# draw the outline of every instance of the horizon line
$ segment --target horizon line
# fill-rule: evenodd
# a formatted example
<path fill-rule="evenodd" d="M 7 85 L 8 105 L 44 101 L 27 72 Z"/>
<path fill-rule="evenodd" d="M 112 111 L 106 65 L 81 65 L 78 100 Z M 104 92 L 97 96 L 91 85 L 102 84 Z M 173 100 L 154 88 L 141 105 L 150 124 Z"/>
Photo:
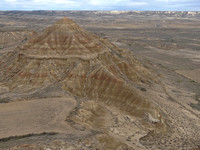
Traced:
<path fill-rule="evenodd" d="M 52 9 L 53 10 L 49 9 L 49 10 L 47 9 L 43 10 L 37 9 L 39 10 L 16 10 L 12 9 L 14 10 L 0 10 L 1 11 L 92 11 L 90 12 L 99 11 L 108 11 L 106 12 L 113 11 L 120 11 L 135 12 L 200 12 L 200 10 L 191 10 L 193 11 L 189 10 L 181 10 L 183 11 L 179 10 L 180 11 L 174 10 L 58 10 L 54 9 L 56 10 Z"/>

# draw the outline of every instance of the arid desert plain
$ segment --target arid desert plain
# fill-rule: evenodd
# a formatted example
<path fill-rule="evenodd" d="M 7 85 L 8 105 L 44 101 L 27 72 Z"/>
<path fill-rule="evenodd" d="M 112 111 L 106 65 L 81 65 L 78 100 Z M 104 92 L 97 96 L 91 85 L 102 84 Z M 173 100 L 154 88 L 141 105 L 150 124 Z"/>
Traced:
<path fill-rule="evenodd" d="M 132 11 L 0 11 L 0 150 L 200 150 L 200 12 Z"/>

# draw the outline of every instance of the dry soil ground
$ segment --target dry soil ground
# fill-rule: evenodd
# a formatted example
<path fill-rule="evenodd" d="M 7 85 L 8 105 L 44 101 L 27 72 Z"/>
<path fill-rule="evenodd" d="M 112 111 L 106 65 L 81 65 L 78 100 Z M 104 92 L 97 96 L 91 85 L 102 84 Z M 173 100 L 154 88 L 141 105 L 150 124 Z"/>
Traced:
<path fill-rule="evenodd" d="M 141 133 L 131 129 L 133 126 L 136 130 L 138 126 L 130 123 L 130 118 L 116 113 L 115 120 L 118 120 L 114 127 L 108 127 L 110 134 L 119 139 L 124 136 L 128 139 L 124 142 L 128 145 L 134 145 L 136 149 L 183 149 L 188 150 L 194 148 L 198 148 L 200 141 L 200 107 L 200 85 L 199 81 L 200 77 L 199 73 L 200 63 L 200 15 L 191 15 L 178 12 L 173 14 L 151 13 L 146 12 L 136 13 L 127 13 L 117 14 L 106 12 L 46 12 L 41 11 L 37 12 L 0 12 L 0 31 L 7 39 L 10 35 L 11 42 L 0 44 L 0 55 L 13 49 L 16 43 L 20 44 L 27 40 L 26 36 L 20 32 L 29 33 L 33 30 L 40 31 L 65 16 L 72 18 L 83 27 L 92 32 L 104 38 L 107 38 L 119 47 L 128 49 L 134 52 L 137 57 L 143 62 L 148 62 L 153 71 L 157 72 L 161 81 L 161 85 L 151 87 L 143 85 L 145 95 L 154 101 L 168 116 L 171 131 L 163 137 L 150 134 Z M 35 136 L 23 138 L 0 141 L 0 148 L 4 149 L 25 143 L 29 144 L 36 143 L 38 146 L 42 140 L 44 145 L 57 145 L 51 141 L 60 139 L 68 142 L 79 137 L 70 135 L 74 130 L 67 122 L 63 122 L 65 118 L 75 106 L 76 102 L 71 98 L 54 98 L 49 99 L 40 99 L 28 101 L 21 101 L 4 104 L 0 104 L 0 138 L 5 137 L 35 133 Z M 39 135 L 36 133 L 51 132 L 56 132 L 63 133 L 67 131 L 67 135 L 49 135 L 45 134 Z M 13 37 L 11 33 L 15 33 L 16 41 L 11 37 Z M 138 136 L 144 136 L 138 142 Z"/>
<path fill-rule="evenodd" d="M 18 136 L 22 135 L 31 134 L 29 133 L 37 134 L 45 132 L 65 132 L 69 134 L 74 132 L 74 131 L 65 121 L 71 110 L 74 109 L 75 105 L 76 105 L 76 101 L 71 98 L 51 98 L 36 100 L 38 99 L 27 101 L 21 101 L 2 104 L 0 104 L 0 138 L 6 138 L 12 136 Z"/>

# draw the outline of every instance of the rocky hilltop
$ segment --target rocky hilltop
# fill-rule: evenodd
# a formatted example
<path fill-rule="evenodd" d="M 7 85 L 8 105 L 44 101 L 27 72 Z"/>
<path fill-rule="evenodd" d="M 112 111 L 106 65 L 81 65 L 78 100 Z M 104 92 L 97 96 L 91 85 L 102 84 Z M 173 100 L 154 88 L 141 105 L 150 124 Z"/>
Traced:
<path fill-rule="evenodd" d="M 25 89 L 32 87 L 36 88 L 60 82 L 63 86 L 64 89 L 73 95 L 89 99 L 97 99 L 106 103 L 116 105 L 133 114 L 143 115 L 147 110 L 155 115 L 155 111 L 153 110 L 149 101 L 147 101 L 133 85 L 140 82 L 147 83 L 153 81 L 153 77 L 148 69 L 142 66 L 138 60 L 134 58 L 134 55 L 129 51 L 120 49 L 108 41 L 88 32 L 83 29 L 70 19 L 64 18 L 35 36 L 19 49 L 10 53 L 1 59 L 0 66 L 1 71 L 0 76 L 1 82 L 11 90 L 21 87 Z"/>

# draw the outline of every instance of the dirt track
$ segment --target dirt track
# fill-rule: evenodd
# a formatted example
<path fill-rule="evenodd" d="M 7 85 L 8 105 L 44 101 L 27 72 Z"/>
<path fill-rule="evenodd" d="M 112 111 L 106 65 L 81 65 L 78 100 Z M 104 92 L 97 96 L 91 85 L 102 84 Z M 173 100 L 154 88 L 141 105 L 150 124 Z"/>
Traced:
<path fill-rule="evenodd" d="M 190 79 L 199 83 L 200 83 L 199 72 L 200 74 L 200 69 L 195 69 L 197 70 L 177 70 L 176 72 Z"/>

